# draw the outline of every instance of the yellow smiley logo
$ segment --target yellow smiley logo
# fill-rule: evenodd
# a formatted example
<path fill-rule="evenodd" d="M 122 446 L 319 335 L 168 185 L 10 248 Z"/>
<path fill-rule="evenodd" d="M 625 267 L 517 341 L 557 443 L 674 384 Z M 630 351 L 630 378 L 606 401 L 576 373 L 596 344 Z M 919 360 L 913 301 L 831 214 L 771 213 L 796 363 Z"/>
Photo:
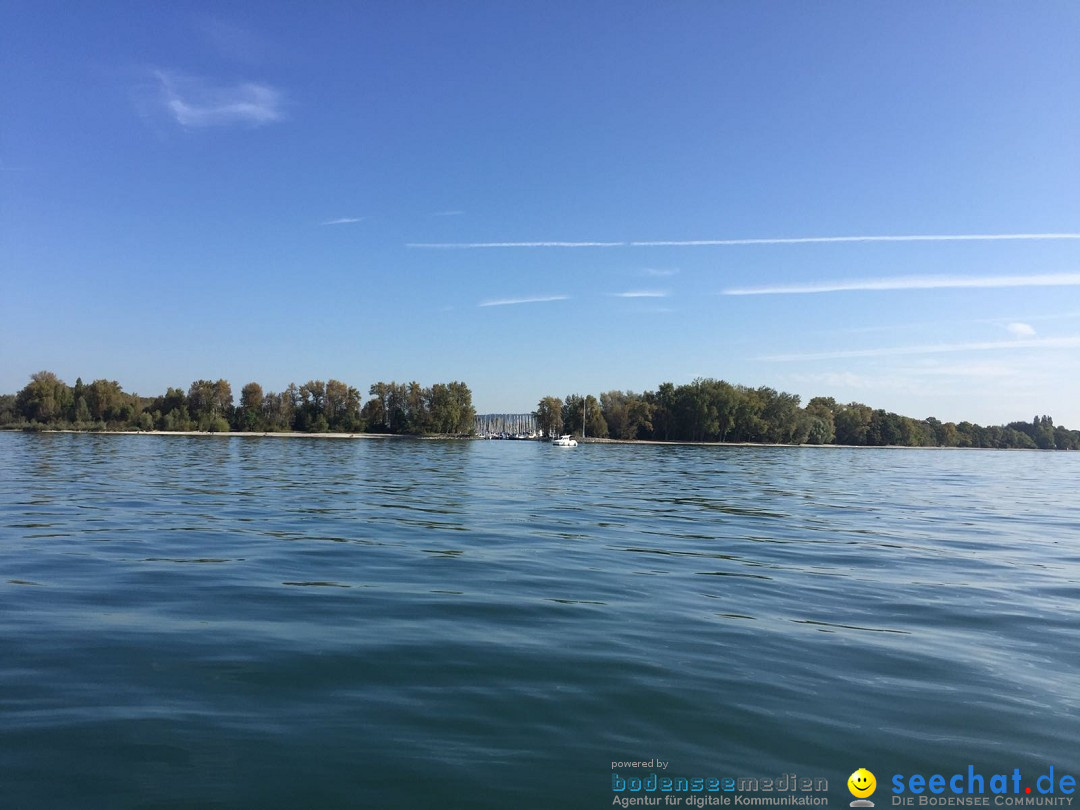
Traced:
<path fill-rule="evenodd" d="M 849 790 L 854 797 L 861 798 L 865 798 L 873 794 L 876 788 L 876 778 L 871 772 L 864 768 L 860 768 L 850 775 L 847 783 Z"/>

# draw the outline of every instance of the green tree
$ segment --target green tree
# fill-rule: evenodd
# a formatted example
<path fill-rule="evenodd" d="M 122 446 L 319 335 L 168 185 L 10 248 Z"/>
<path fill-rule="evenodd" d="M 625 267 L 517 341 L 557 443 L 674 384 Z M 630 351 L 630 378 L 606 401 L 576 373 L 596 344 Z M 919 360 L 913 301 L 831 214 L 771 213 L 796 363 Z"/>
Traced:
<path fill-rule="evenodd" d="M 354 432 L 360 429 L 361 423 L 361 398 L 358 390 L 336 379 L 332 379 L 327 382 L 325 391 L 324 414 L 331 430 L 339 432 Z"/>
<path fill-rule="evenodd" d="M 599 401 L 593 395 L 587 395 L 585 399 L 585 406 L 587 433 L 586 435 L 591 438 L 608 438 L 608 428 L 603 416 Z"/>
<path fill-rule="evenodd" d="M 563 430 L 563 403 L 559 398 L 552 396 L 546 396 L 539 401 L 537 409 L 534 413 L 539 431 L 547 437 L 555 437 L 561 435 Z"/>
<path fill-rule="evenodd" d="M 607 425 L 609 437 L 617 439 L 631 439 L 630 414 L 630 398 L 627 393 L 616 390 L 601 393 L 599 400 L 602 415 Z"/>
<path fill-rule="evenodd" d="M 835 414 L 836 444 L 861 446 L 867 444 L 867 436 L 873 412 L 869 406 L 853 402 L 840 408 Z"/>
<path fill-rule="evenodd" d="M 315 433 L 329 431 L 329 423 L 324 412 L 326 403 L 326 384 L 320 380 L 311 380 L 299 387 L 299 405 L 296 411 L 295 426 L 297 430 Z"/>
<path fill-rule="evenodd" d="M 369 389 L 369 395 L 373 398 L 363 405 L 362 415 L 369 429 L 379 432 L 390 432 L 390 414 L 389 410 L 390 396 L 390 385 L 384 382 L 378 382 L 371 385 Z"/>
<path fill-rule="evenodd" d="M 676 404 L 676 396 L 674 383 L 666 382 L 661 384 L 655 394 L 650 393 L 646 394 L 646 400 L 651 407 L 652 415 L 653 433 L 654 437 L 666 441 L 675 438 L 676 422 L 675 412 Z"/>
<path fill-rule="evenodd" d="M 262 409 L 262 420 L 265 430 L 276 432 L 288 432 L 292 430 L 294 418 L 294 411 L 293 400 L 288 390 L 281 393 L 268 393 L 264 395 Z"/>
<path fill-rule="evenodd" d="M 811 444 L 829 444 L 834 441 L 836 433 L 835 414 L 839 406 L 833 397 L 814 397 L 807 404 L 804 410 L 808 418 L 807 429 L 807 442 Z"/>
<path fill-rule="evenodd" d="M 426 406 L 431 430 L 437 433 L 455 435 L 470 434 L 474 431 L 475 413 L 471 403 L 471 392 L 465 384 L 457 381 L 447 384 L 439 383 L 424 391 L 428 393 Z"/>
<path fill-rule="evenodd" d="M 128 407 L 130 403 L 129 397 L 124 393 L 118 382 L 104 379 L 98 379 L 86 386 L 85 397 L 92 420 L 112 424 L 129 421 L 133 408 Z"/>
<path fill-rule="evenodd" d="M 31 375 L 31 382 L 16 394 L 16 410 L 25 420 L 42 424 L 52 424 L 64 418 L 66 412 L 72 407 L 74 398 L 71 389 L 51 371 L 41 371 Z"/>
<path fill-rule="evenodd" d="M 758 392 L 763 403 L 762 418 L 764 425 L 763 435 L 766 441 L 776 443 L 787 443 L 802 444 L 806 438 L 806 423 L 800 419 L 800 396 L 779 391 L 763 386 Z"/>
<path fill-rule="evenodd" d="M 238 430 L 251 432 L 265 430 L 264 407 L 265 397 L 263 389 L 257 382 L 250 382 L 241 389 L 240 404 L 235 413 L 235 425 Z"/>
<path fill-rule="evenodd" d="M 199 430 L 220 430 L 220 418 L 227 422 L 232 413 L 233 398 L 230 385 L 224 378 L 217 381 L 199 380 L 192 383 L 188 392 L 188 407 L 191 419 L 195 422 Z"/>
<path fill-rule="evenodd" d="M 448 384 L 451 399 L 456 417 L 456 423 L 450 432 L 461 435 L 472 435 L 475 431 L 475 424 L 476 412 L 472 400 L 471 390 L 466 383 L 459 381 L 453 381 Z"/>
<path fill-rule="evenodd" d="M 572 394 L 566 396 L 563 402 L 562 413 L 563 431 L 578 436 L 583 436 L 583 428 L 587 428 L 585 421 L 588 405 L 586 397 Z M 595 397 L 592 402 L 596 402 Z"/>

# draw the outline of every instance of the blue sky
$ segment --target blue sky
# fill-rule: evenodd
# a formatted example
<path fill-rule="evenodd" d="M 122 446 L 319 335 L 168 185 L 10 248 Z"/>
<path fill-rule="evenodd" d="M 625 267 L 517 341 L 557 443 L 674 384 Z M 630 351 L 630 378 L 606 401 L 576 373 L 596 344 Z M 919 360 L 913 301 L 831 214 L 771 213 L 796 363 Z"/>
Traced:
<path fill-rule="evenodd" d="M 1080 428 L 1080 22 L 1077 3 L 655 3 L 59 3 L 0 1 L 0 391 L 15 392 L 39 369 L 52 369 L 69 382 L 107 377 L 145 395 L 207 377 L 279 390 L 292 381 L 336 377 L 366 390 L 374 380 L 467 381 L 480 411 L 530 411 L 542 395 L 644 388 L 706 376 L 882 407 L 911 416 L 998 423 L 1049 413 L 1058 423 Z M 820 241 L 828 237 L 1020 236 L 1040 238 Z"/>

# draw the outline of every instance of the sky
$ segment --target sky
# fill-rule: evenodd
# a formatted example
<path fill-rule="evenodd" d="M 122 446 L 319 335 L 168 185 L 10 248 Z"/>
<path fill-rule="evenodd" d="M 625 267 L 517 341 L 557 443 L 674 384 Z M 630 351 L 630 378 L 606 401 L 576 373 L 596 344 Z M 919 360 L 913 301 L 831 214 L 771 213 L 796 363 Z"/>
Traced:
<path fill-rule="evenodd" d="M 67 381 L 109 378 L 144 396 L 207 377 L 279 391 L 291 382 L 337 378 L 366 391 L 374 381 L 468 382 L 479 412 L 530 412 L 542 396 L 648 389 L 701 377 L 868 404 L 914 417 L 999 424 L 1049 413 L 1057 423 L 1080 429 L 1080 6 L 1074 2 L 329 2 L 0 2 L 0 392 L 15 393 L 37 370 L 50 369 Z"/>

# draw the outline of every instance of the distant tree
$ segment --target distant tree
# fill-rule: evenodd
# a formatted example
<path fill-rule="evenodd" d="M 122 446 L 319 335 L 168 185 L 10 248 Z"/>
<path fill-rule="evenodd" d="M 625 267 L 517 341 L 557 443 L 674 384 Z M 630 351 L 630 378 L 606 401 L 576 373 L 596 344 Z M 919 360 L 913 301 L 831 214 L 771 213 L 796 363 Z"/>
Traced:
<path fill-rule="evenodd" d="M 607 425 L 609 437 L 617 439 L 626 439 L 631 438 L 629 413 L 630 405 L 630 397 L 622 391 L 615 390 L 601 393 L 599 400 L 602 414 Z"/>
<path fill-rule="evenodd" d="M 41 371 L 31 375 L 31 382 L 16 395 L 16 412 L 26 420 L 43 424 L 47 424 L 60 420 L 73 404 L 73 391 L 51 371 Z"/>
<path fill-rule="evenodd" d="M 584 425 L 585 405 L 585 398 L 579 395 L 569 394 L 564 398 L 561 411 L 563 431 L 572 434 L 580 436 Z"/>
<path fill-rule="evenodd" d="M 639 439 L 647 439 L 652 438 L 653 430 L 653 407 L 643 393 L 642 395 L 636 395 L 631 399 L 628 413 L 630 438 Z"/>
<path fill-rule="evenodd" d="M 241 431 L 260 431 L 265 429 L 264 405 L 265 397 L 262 387 L 256 382 L 250 382 L 243 387 L 241 391 L 240 404 L 235 413 L 235 427 Z"/>
<path fill-rule="evenodd" d="M 608 438 L 608 428 L 603 416 L 600 404 L 596 397 L 587 394 L 585 401 L 585 407 L 587 431 L 587 436 L 591 438 Z"/>
<path fill-rule="evenodd" d="M 435 384 L 429 389 L 425 389 L 427 396 L 426 406 L 431 430 L 436 433 L 456 435 L 471 434 L 474 429 L 475 413 L 471 401 L 471 392 L 465 384 L 457 381 L 446 384 Z"/>
<path fill-rule="evenodd" d="M 1056 449 L 1061 450 L 1075 450 L 1080 449 L 1080 431 L 1071 431 L 1062 426 L 1058 426 L 1054 428 L 1054 441 Z"/>
<path fill-rule="evenodd" d="M 852 402 L 839 408 L 835 415 L 835 426 L 836 436 L 835 440 L 836 444 L 861 446 L 867 444 L 867 437 L 874 410 L 864 404 Z"/>
<path fill-rule="evenodd" d="M 187 405 L 187 397 L 182 389 L 169 387 L 166 394 L 153 399 L 148 409 L 155 414 L 155 426 L 162 430 L 190 430 L 192 426 Z"/>
<path fill-rule="evenodd" d="M 126 423 L 130 422 L 134 409 L 129 398 L 123 391 L 118 382 L 104 379 L 97 379 L 85 387 L 85 397 L 92 420 L 103 422 L 107 424 Z"/>
<path fill-rule="evenodd" d="M 1037 417 L 1033 420 L 1034 434 L 1033 438 L 1039 449 L 1056 449 L 1056 446 L 1053 421 L 1050 416 L 1044 415 L 1041 417 Z"/>
<path fill-rule="evenodd" d="M 297 430 L 308 432 L 329 432 L 329 423 L 324 412 L 326 401 L 326 384 L 320 380 L 311 380 L 299 387 L 299 405 L 296 411 L 295 426 Z"/>
<path fill-rule="evenodd" d="M 676 422 L 675 415 L 676 401 L 675 386 L 670 381 L 660 384 L 654 395 L 650 396 L 653 414 L 653 431 L 654 437 L 667 441 L 675 438 Z"/>
<path fill-rule="evenodd" d="M 276 432 L 288 432 L 292 430 L 294 417 L 293 399 L 287 390 L 282 393 L 268 393 L 264 395 L 262 409 L 262 421 L 265 430 Z"/>
<path fill-rule="evenodd" d="M 472 435 L 475 431 L 475 424 L 476 412 L 472 399 L 472 392 L 468 385 L 462 381 L 452 381 L 448 385 L 456 416 L 456 421 L 451 432 L 461 435 Z"/>
<path fill-rule="evenodd" d="M 758 442 L 763 441 L 766 434 L 766 425 L 763 415 L 766 403 L 763 389 L 750 389 L 739 385 L 737 389 L 739 395 L 736 402 L 733 428 L 731 434 L 731 439 L 735 441 L 752 442 Z"/>
<path fill-rule="evenodd" d="M 363 405 L 362 415 L 369 430 L 380 432 L 390 432 L 390 426 L 390 387 L 388 383 L 378 382 L 371 385 L 369 389 L 369 395 L 373 398 Z"/>
<path fill-rule="evenodd" d="M 830 397 L 814 397 L 807 404 L 804 410 L 807 417 L 806 434 L 806 441 L 811 444 L 829 444 L 833 442 L 836 434 L 835 413 L 839 407 L 834 398 Z"/>
<path fill-rule="evenodd" d="M 404 432 L 419 435 L 431 432 L 431 422 L 427 404 L 430 400 L 430 395 L 417 381 L 412 381 L 404 388 L 405 417 Z"/>
<path fill-rule="evenodd" d="M 700 443 L 716 436 L 720 433 L 717 405 L 715 397 L 711 396 L 710 381 L 698 378 L 688 385 L 679 386 L 675 391 L 675 402 L 676 438 Z"/>
<path fill-rule="evenodd" d="M 539 401 L 537 409 L 534 413 L 537 423 L 538 430 L 545 436 L 550 437 L 561 435 L 563 430 L 563 414 L 562 402 L 559 398 L 552 396 L 546 396 Z"/>
<path fill-rule="evenodd" d="M 336 379 L 331 379 L 326 383 L 324 413 L 331 430 L 339 432 L 354 432 L 360 429 L 361 423 L 361 398 L 358 390 Z"/>
<path fill-rule="evenodd" d="M 763 403 L 761 418 L 763 422 L 763 432 L 765 440 L 774 443 L 789 443 L 802 444 L 806 438 L 806 423 L 800 419 L 800 396 L 783 392 L 778 392 L 771 388 L 763 387 L 757 390 Z"/>
<path fill-rule="evenodd" d="M 0 395 L 0 426 L 14 424 L 18 419 L 18 414 L 16 408 L 16 395 L 12 394 Z"/>
<path fill-rule="evenodd" d="M 232 414 L 233 398 L 230 384 L 224 378 L 217 381 L 199 380 L 192 383 L 188 392 L 188 407 L 191 419 L 195 422 L 199 430 L 220 430 L 219 418 L 227 421 Z"/>

